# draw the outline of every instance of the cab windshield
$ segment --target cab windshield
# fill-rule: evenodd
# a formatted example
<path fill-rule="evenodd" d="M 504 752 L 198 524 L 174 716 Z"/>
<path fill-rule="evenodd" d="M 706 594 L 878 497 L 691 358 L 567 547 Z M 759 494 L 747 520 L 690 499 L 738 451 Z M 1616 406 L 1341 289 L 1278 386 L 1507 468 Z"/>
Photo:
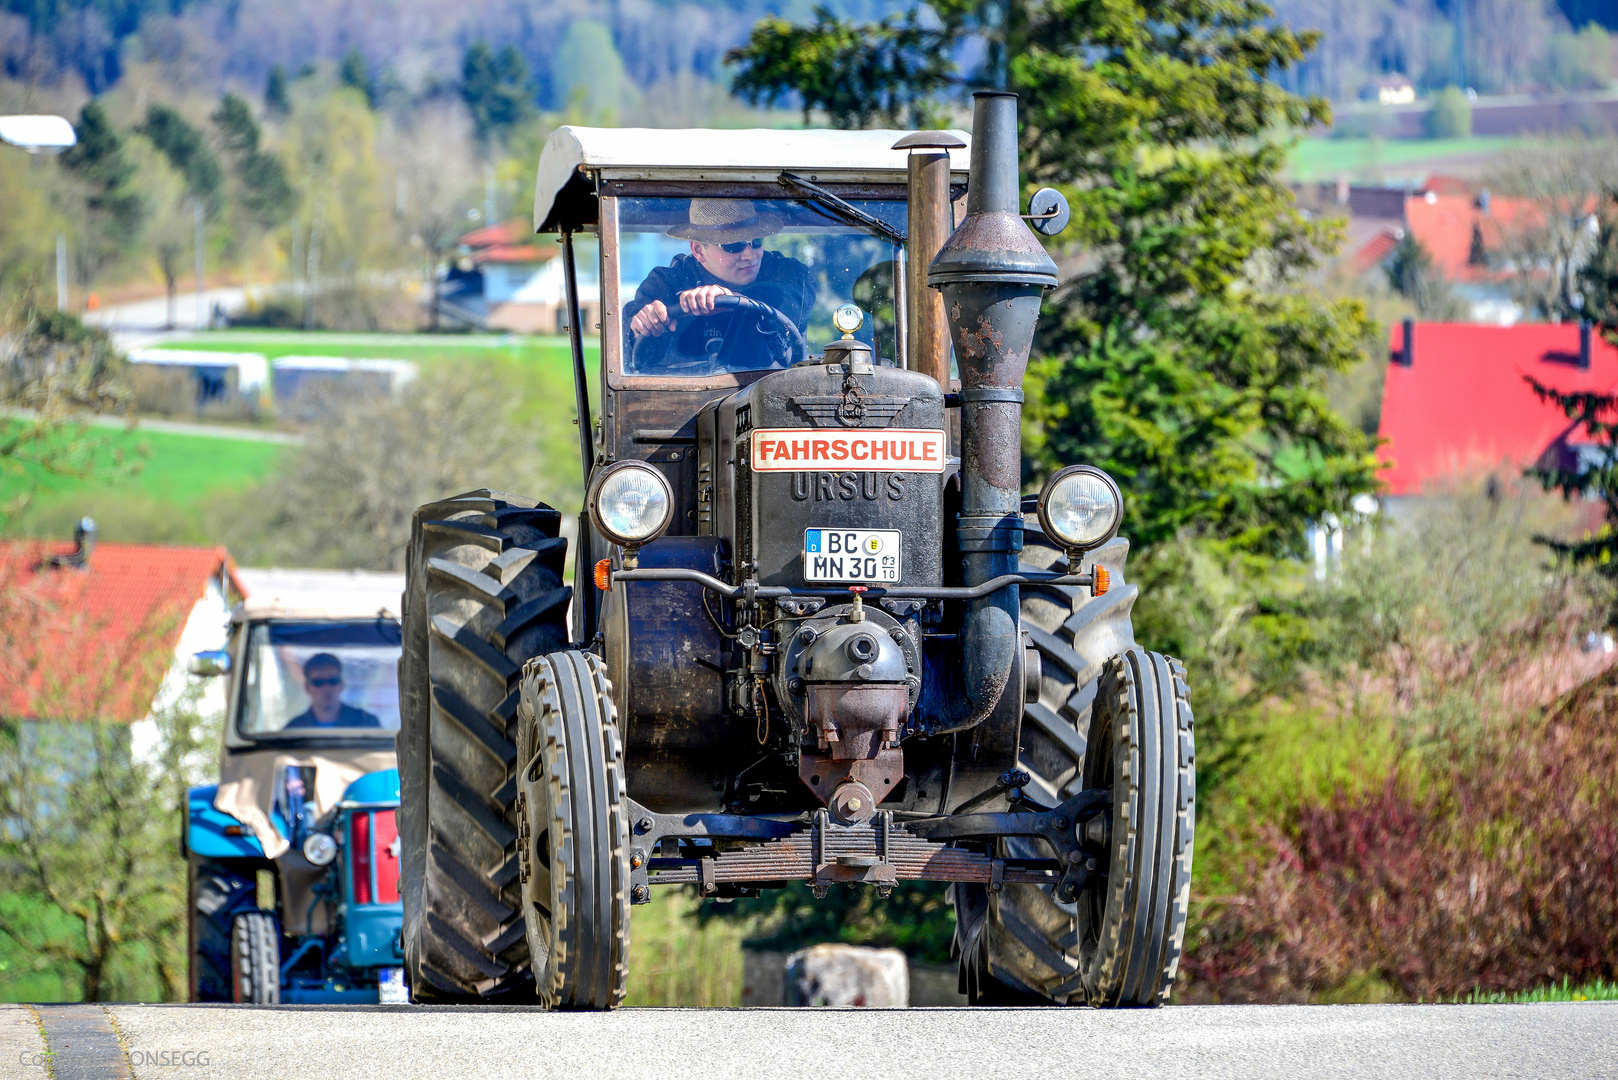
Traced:
<path fill-rule="evenodd" d="M 774 308 L 805 337 L 807 354 L 817 354 L 840 333 L 832 327 L 832 312 L 853 302 L 865 312 L 865 322 L 855 336 L 872 347 L 879 362 L 894 363 L 897 355 L 894 284 L 901 254 L 896 244 L 817 198 L 781 199 L 622 197 L 618 201 L 624 375 L 706 375 L 783 367 L 804 357 L 781 319 L 755 309 L 692 315 L 682 309 L 681 297 L 693 290 L 716 287 Z M 901 200 L 848 199 L 850 205 L 905 235 L 907 205 Z"/>
<path fill-rule="evenodd" d="M 344 737 L 391 736 L 399 727 L 397 665 L 401 650 L 399 624 L 385 618 L 368 620 L 255 623 L 249 630 L 246 669 L 238 730 L 243 737 L 256 738 L 271 736 L 319 737 L 330 734 Z"/>

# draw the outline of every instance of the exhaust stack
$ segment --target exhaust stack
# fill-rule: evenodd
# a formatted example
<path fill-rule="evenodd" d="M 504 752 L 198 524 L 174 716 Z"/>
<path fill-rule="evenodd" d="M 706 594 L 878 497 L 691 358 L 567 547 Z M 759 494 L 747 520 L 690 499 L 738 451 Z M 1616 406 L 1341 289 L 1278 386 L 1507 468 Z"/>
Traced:
<path fill-rule="evenodd" d="M 975 92 L 967 215 L 931 263 L 927 285 L 940 290 L 961 376 L 962 442 L 962 508 L 958 524 L 964 585 L 972 586 L 1015 571 L 1022 542 L 1021 487 L 1021 421 L 1024 380 L 1044 290 L 1057 284 L 1057 267 L 1019 214 L 1020 195 L 1016 95 L 1002 91 Z M 1011 586 L 967 605 L 961 638 L 960 684 L 945 706 L 951 717 L 938 731 L 969 727 L 989 716 L 1012 675 L 1018 647 L 1018 588 Z"/>

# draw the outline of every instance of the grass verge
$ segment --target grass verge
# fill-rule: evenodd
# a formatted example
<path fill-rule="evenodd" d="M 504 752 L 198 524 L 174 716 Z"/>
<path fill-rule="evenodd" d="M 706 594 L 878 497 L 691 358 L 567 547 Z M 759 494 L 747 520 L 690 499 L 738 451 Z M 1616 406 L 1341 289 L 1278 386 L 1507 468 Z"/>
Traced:
<path fill-rule="evenodd" d="M 700 902 L 685 888 L 654 889 L 652 902 L 634 909 L 631 936 L 629 986 L 625 1004 L 632 1006 L 700 1007 L 737 1007 L 742 1003 L 742 940 L 751 932 L 752 924 L 738 920 L 710 920 L 702 926 L 694 916 Z"/>

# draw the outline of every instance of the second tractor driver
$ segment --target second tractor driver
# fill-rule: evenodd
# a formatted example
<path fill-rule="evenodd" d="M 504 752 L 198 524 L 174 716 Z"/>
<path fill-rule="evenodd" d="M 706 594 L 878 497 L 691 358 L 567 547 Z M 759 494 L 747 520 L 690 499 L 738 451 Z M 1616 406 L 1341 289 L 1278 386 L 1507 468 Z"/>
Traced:
<path fill-rule="evenodd" d="M 643 375 L 678 369 L 698 360 L 713 360 L 731 332 L 747 332 L 758 323 L 756 315 L 731 312 L 713 316 L 715 297 L 737 294 L 772 306 L 804 330 L 816 296 L 815 281 L 808 268 L 794 258 L 763 249 L 763 238 L 780 232 L 782 219 L 770 213 L 760 213 L 750 199 L 691 199 L 688 224 L 668 230 L 668 236 L 690 241 L 690 254 L 676 255 L 669 266 L 654 268 L 639 285 L 634 300 L 625 306 L 627 354 Z M 758 334 L 756 342 L 737 342 L 736 360 L 746 367 L 755 363 L 770 334 Z M 651 341 L 672 333 L 673 337 L 654 346 Z"/>

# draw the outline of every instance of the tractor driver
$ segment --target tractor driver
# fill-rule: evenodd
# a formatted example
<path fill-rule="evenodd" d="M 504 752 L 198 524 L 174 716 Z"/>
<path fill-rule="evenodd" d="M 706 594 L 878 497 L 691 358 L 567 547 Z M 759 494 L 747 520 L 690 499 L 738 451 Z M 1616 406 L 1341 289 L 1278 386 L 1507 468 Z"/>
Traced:
<path fill-rule="evenodd" d="M 777 308 L 803 331 L 817 295 L 814 279 L 805 264 L 777 252 L 763 252 L 763 238 L 781 232 L 780 217 L 759 211 L 749 199 L 691 199 L 688 224 L 669 230 L 668 236 L 690 241 L 690 254 L 676 255 L 669 266 L 654 268 L 641 283 L 634 298 L 624 309 L 628 330 L 626 347 L 643 373 L 671 352 L 694 358 L 716 355 L 733 323 L 742 324 L 736 313 L 714 317 L 683 319 L 679 315 L 702 316 L 713 314 L 716 296 L 741 295 Z M 659 349 L 643 344 L 638 355 L 633 350 L 638 341 L 663 337 L 673 330 L 676 336 Z"/>
<path fill-rule="evenodd" d="M 310 707 L 290 720 L 283 730 L 305 728 L 381 728 L 380 718 L 369 712 L 342 702 L 340 696 L 344 686 L 341 661 L 333 654 L 321 652 L 310 656 L 303 664 L 304 688 L 310 702 Z"/>

